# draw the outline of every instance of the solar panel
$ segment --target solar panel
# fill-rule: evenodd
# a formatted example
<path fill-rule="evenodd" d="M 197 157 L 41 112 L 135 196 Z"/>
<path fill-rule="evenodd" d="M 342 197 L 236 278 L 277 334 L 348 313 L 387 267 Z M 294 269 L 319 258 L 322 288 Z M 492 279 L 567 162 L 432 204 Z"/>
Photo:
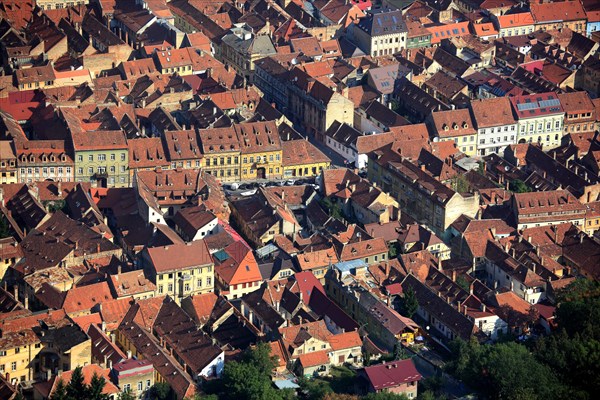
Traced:
<path fill-rule="evenodd" d="M 541 108 L 542 107 L 553 107 L 561 105 L 558 99 L 551 99 L 549 100 L 544 100 L 539 102 Z"/>
<path fill-rule="evenodd" d="M 533 109 L 537 108 L 537 104 L 535 103 L 519 103 L 521 104 L 517 104 L 517 107 L 518 111 L 524 111 Z"/>

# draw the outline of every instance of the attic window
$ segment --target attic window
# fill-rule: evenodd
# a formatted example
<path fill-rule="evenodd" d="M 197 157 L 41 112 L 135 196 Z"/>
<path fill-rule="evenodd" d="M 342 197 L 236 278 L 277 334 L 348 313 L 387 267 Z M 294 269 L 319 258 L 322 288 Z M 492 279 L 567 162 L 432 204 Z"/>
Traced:
<path fill-rule="evenodd" d="M 458 130 L 458 124 L 454 123 L 453 125 L 453 129 L 456 130 Z"/>
<path fill-rule="evenodd" d="M 444 131 L 448 131 L 449 129 L 449 127 L 445 124 L 444 123 L 442 127 Z"/>
<path fill-rule="evenodd" d="M 463 126 L 462 124 L 463 129 L 467 129 L 468 128 L 468 124 L 465 122 L 463 122 Z"/>

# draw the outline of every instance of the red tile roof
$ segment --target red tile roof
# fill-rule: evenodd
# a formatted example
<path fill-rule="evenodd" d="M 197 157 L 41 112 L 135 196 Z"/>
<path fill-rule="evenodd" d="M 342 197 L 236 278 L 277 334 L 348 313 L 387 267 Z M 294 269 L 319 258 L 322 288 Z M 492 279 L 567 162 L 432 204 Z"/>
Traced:
<path fill-rule="evenodd" d="M 578 20 L 586 18 L 586 14 L 580 1 L 578 0 L 573 1 L 569 0 L 560 2 L 531 3 L 530 5 L 531 13 L 536 23 L 544 23 L 568 21 Z"/>
<path fill-rule="evenodd" d="M 413 381 L 419 381 L 422 377 L 416 369 L 414 362 L 410 359 L 395 361 L 378 365 L 367 367 L 363 370 L 374 389 L 377 391 L 398 386 Z"/>
<path fill-rule="evenodd" d="M 186 269 L 197 266 L 204 266 L 213 264 L 208 248 L 203 239 L 189 243 L 151 248 L 147 249 L 152 266 L 157 273 Z"/>

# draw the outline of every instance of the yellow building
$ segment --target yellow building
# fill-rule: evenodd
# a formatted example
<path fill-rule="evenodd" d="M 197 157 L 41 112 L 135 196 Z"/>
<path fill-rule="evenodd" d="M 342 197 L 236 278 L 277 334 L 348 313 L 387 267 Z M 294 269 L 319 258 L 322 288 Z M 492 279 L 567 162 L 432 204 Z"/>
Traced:
<path fill-rule="evenodd" d="M 294 177 L 317 176 L 324 170 L 329 168 L 331 161 L 327 156 L 307 140 L 292 140 L 282 142 L 283 166 L 283 174 L 285 178 Z"/>
<path fill-rule="evenodd" d="M 17 174 L 17 158 L 12 146 L 12 141 L 0 141 L 0 184 L 18 183 Z"/>
<path fill-rule="evenodd" d="M 158 67 L 159 71 L 163 74 L 171 74 L 175 72 L 181 76 L 189 75 L 193 75 L 193 59 L 192 59 L 194 50 L 190 48 L 172 49 L 168 48 L 158 50 L 154 53 L 153 57 Z"/>
<path fill-rule="evenodd" d="M 236 125 L 235 129 L 238 137 L 242 161 L 241 164 L 241 179 L 244 180 L 281 178 L 283 173 L 282 162 L 282 148 L 277 126 L 274 121 L 263 122 L 245 123 Z"/>
<path fill-rule="evenodd" d="M 10 381 L 17 383 L 18 382 L 30 381 L 34 379 L 34 373 L 33 362 L 42 349 L 41 341 L 31 328 L 15 332 L 3 332 L 0 342 L 0 373 L 3 375 L 8 375 Z"/>
<path fill-rule="evenodd" d="M 10 237 L 0 239 L 0 280 L 3 279 L 6 272 L 10 266 L 16 264 L 22 257 L 22 251 L 15 239 Z"/>
<path fill-rule="evenodd" d="M 240 142 L 233 127 L 205 129 L 199 130 L 200 144 L 203 156 L 203 171 L 216 177 L 222 182 L 233 182 L 241 180 L 240 169 Z"/>
<path fill-rule="evenodd" d="M 469 110 L 467 109 L 454 109 L 456 110 L 439 111 L 431 113 L 427 118 L 426 122 L 430 131 L 434 138 L 437 137 L 441 141 L 454 141 L 458 149 L 465 154 L 472 157 L 477 156 L 477 132 L 474 127 Z"/>
<path fill-rule="evenodd" d="M 179 302 L 181 298 L 191 295 L 214 291 L 214 265 L 205 240 L 198 240 L 189 243 L 158 247 L 145 249 L 143 255 L 145 266 L 148 273 L 148 278 L 156 285 L 158 295 L 168 295 Z"/>

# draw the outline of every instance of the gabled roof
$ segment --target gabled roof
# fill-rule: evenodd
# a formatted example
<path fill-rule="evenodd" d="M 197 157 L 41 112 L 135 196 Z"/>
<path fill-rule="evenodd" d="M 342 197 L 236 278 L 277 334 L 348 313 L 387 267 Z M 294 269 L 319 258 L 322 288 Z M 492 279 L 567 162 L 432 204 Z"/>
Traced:
<path fill-rule="evenodd" d="M 191 267 L 211 265 L 213 263 L 207 246 L 203 239 L 196 241 L 183 244 L 176 244 L 171 246 L 167 246 L 148 248 L 147 251 L 153 268 L 156 272 L 161 273 L 191 268 Z"/>
<path fill-rule="evenodd" d="M 215 271 L 223 281 L 230 285 L 236 285 L 262 281 L 262 277 L 259 270 L 257 262 L 251 249 L 250 250 L 244 242 L 234 242 L 228 246 L 222 251 L 216 253 L 212 256 L 215 260 Z"/>
<path fill-rule="evenodd" d="M 422 377 L 415 367 L 414 362 L 410 359 L 395 361 L 372 366 L 366 367 L 361 371 L 366 377 L 376 391 L 381 391 L 390 388 L 403 385 L 410 382 L 419 381 Z"/>

